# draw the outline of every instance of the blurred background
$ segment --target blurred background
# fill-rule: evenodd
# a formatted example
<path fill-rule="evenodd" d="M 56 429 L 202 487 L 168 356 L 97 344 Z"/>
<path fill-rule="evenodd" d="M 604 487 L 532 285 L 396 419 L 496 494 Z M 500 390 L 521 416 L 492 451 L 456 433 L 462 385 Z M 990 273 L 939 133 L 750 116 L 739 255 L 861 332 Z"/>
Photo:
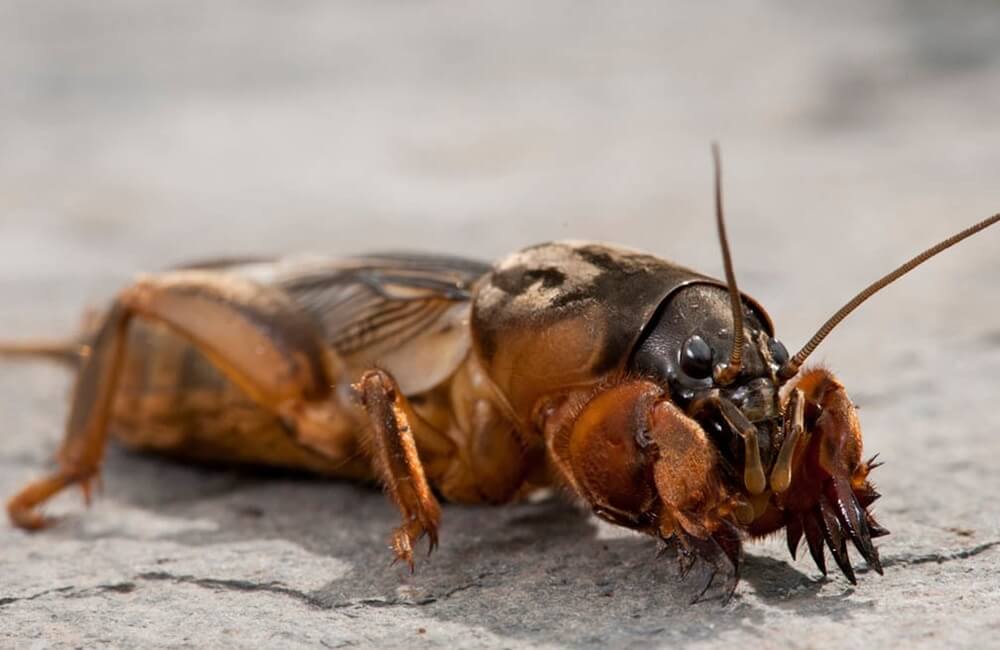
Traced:
<path fill-rule="evenodd" d="M 889 239 L 913 236 L 918 243 L 998 209 L 1000 145 L 1000 13 L 995 2 L 713 3 L 631 2 L 624 6 L 595 2 L 193 2 L 51 0 L 45 3 L 3 0 L 0 14 L 0 276 L 113 276 L 208 254 L 308 250 L 334 254 L 379 248 L 444 250 L 491 258 L 538 240 L 569 237 L 615 240 L 700 266 L 717 266 L 711 223 L 709 141 L 720 140 L 727 168 L 726 193 L 738 261 L 746 274 L 788 274 L 823 241 L 831 263 L 877 256 Z M 913 223 L 921 232 L 899 232 L 899 224 Z"/>
<path fill-rule="evenodd" d="M 721 276 L 712 209 L 711 140 L 722 143 L 729 232 L 741 287 L 764 303 L 793 351 L 836 308 L 873 279 L 939 239 L 1000 210 L 1000 5 L 995 1 L 774 2 L 390 1 L 0 0 L 0 338 L 73 332 L 84 306 L 106 300 L 135 273 L 208 256 L 310 252 L 334 255 L 407 248 L 493 259 L 538 241 L 570 238 L 615 241 Z M 696 639 L 742 621 L 748 606 L 768 616 L 747 615 L 754 644 L 770 638 L 777 647 L 904 643 L 965 629 L 969 644 L 980 644 L 999 619 L 996 556 L 972 557 L 1000 543 L 997 382 L 1000 372 L 1000 227 L 921 268 L 852 316 L 812 357 L 833 366 L 861 408 L 867 450 L 890 460 L 878 473 L 880 518 L 894 533 L 882 543 L 887 576 L 852 596 L 838 581 L 818 582 L 806 561 L 789 570 L 782 541 L 756 545 L 739 609 L 724 621 L 708 606 L 688 628 L 674 624 L 696 611 L 681 608 L 667 628 Z M 251 483 L 211 500 L 215 474 L 112 454 L 104 499 L 51 536 L 28 537 L 0 523 L 14 598 L 6 619 L 37 636 L 70 607 L 82 613 L 63 630 L 80 645 L 109 644 L 105 619 L 133 615 L 104 599 L 33 595 L 110 581 L 100 562 L 117 566 L 137 553 L 174 553 L 164 540 L 147 541 L 154 512 L 211 524 L 196 542 L 279 537 L 358 567 L 383 567 L 382 540 L 396 516 L 378 493 L 345 486 Z M 621 567 L 551 563 L 575 556 L 602 557 L 592 531 L 505 525 L 511 513 L 449 507 L 443 545 L 428 576 L 442 576 L 438 614 L 469 606 L 468 624 L 517 638 L 529 618 L 542 639 L 662 639 L 664 581 L 645 577 L 611 599 L 591 598 L 593 578 Z M 0 402 L 5 430 L 0 448 L 0 499 L 42 470 L 58 447 L 69 383 L 61 368 L 5 364 L 0 369 Z M 178 587 L 141 584 L 132 603 L 164 602 L 137 630 L 177 611 L 216 612 L 220 598 L 204 607 Z M 499 590 L 473 589 L 450 601 L 456 573 L 506 563 Z M 382 572 L 375 588 L 361 571 L 342 588 L 350 596 L 397 593 L 397 574 Z M 475 537 L 481 529 L 495 537 L 548 534 L 554 546 L 492 546 Z M 269 514 L 258 521 L 237 517 L 244 499 Z M 53 505 L 55 513 L 81 513 L 75 493 Z M 620 551 L 626 565 L 653 548 L 637 543 Z M 238 599 L 232 616 L 256 625 L 259 618 Z M 581 621 L 581 637 L 565 637 L 562 621 Z M 362 619 L 358 634 L 395 634 Z M 66 550 L 59 537 L 97 543 Z M 312 504 L 292 518 L 289 502 Z"/>

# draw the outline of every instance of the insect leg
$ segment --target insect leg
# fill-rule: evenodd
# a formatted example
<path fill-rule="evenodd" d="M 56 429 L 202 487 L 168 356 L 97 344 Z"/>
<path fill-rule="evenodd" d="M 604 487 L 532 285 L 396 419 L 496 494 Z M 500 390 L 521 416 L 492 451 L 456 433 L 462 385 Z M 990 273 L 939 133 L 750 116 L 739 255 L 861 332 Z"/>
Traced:
<path fill-rule="evenodd" d="M 805 396 L 801 389 L 795 388 L 790 392 L 785 409 L 786 416 L 784 425 L 785 433 L 783 442 L 770 475 L 770 483 L 774 492 L 781 493 L 787 490 L 791 483 L 794 458 L 804 434 Z"/>
<path fill-rule="evenodd" d="M 0 341 L 0 358 L 21 359 L 41 359 L 60 363 L 74 369 L 80 368 L 83 359 L 90 351 L 90 340 L 97 330 L 103 320 L 102 315 L 90 308 L 84 312 L 81 331 L 77 336 L 53 339 L 33 339 Z"/>
<path fill-rule="evenodd" d="M 658 404 L 652 435 L 657 445 L 659 457 L 653 472 L 663 509 L 660 515 L 661 535 L 672 532 L 683 546 L 689 547 L 694 554 L 711 569 L 711 574 L 697 600 L 703 596 L 719 573 L 725 577 L 724 597 L 727 601 L 732 595 L 739 580 L 743 554 L 740 532 L 722 512 L 730 512 L 735 504 L 727 496 L 717 475 L 715 454 L 705 432 L 698 425 L 669 401 Z"/>
<path fill-rule="evenodd" d="M 777 496 L 782 500 L 788 532 L 789 547 L 793 552 L 804 533 L 816 565 L 825 573 L 824 541 L 838 566 L 851 583 L 856 581 L 847 552 L 847 541 L 850 540 L 874 572 L 883 572 L 878 552 L 872 539 L 888 532 L 876 523 L 867 507 L 879 496 L 867 479 L 875 463 L 862 461 L 862 435 L 855 409 L 841 383 L 828 370 L 814 369 L 804 373 L 792 391 L 792 401 L 799 400 L 804 413 L 805 431 L 795 444 L 798 450 L 791 450 L 791 480 L 786 491 Z"/>
<path fill-rule="evenodd" d="M 763 493 L 766 487 L 766 480 L 760 455 L 757 429 L 733 403 L 721 397 L 716 390 L 713 394 L 694 403 L 690 409 L 693 414 L 710 407 L 715 410 L 733 431 L 737 433 L 744 441 L 745 456 L 744 483 L 751 494 L 756 495 Z"/>
<path fill-rule="evenodd" d="M 739 532 L 731 523 L 723 521 L 719 529 L 707 539 L 688 538 L 684 541 L 694 549 L 698 556 L 708 567 L 709 575 L 699 592 L 691 602 L 696 603 L 703 598 L 721 572 L 725 580 L 722 591 L 723 602 L 728 602 L 732 597 L 738 584 L 743 561 L 742 545 Z"/>
<path fill-rule="evenodd" d="M 89 483 L 98 472 L 104 449 L 110 400 L 121 365 L 128 317 L 128 311 L 117 305 L 109 314 L 94 342 L 93 348 L 77 379 L 76 392 L 66 434 L 58 455 L 59 469 L 50 475 L 31 483 L 10 499 L 7 505 L 9 517 L 14 524 L 26 529 L 38 529 L 45 526 L 46 520 L 35 510 L 39 505 L 70 485 L 79 484 L 83 487 L 85 497 L 89 498 Z"/>
<path fill-rule="evenodd" d="M 36 359 L 42 359 L 59 362 L 74 368 L 78 366 L 85 346 L 78 341 L 74 340 L 26 340 L 18 341 L 0 342 L 0 358 L 8 358 L 17 359 L 21 358 Z"/>
<path fill-rule="evenodd" d="M 113 399 L 126 351 L 128 326 L 134 316 L 161 323 L 193 344 L 231 380 L 259 403 L 294 422 L 302 419 L 312 405 L 333 400 L 332 382 L 339 373 L 338 360 L 324 345 L 317 326 L 307 318 L 282 293 L 246 280 L 217 273 L 187 271 L 148 277 L 121 292 L 104 320 L 81 367 L 56 472 L 27 486 L 7 503 L 10 520 L 24 528 L 34 529 L 44 526 L 45 520 L 35 509 L 68 485 L 81 484 L 86 496 L 90 481 L 99 473 Z"/>
<path fill-rule="evenodd" d="M 384 370 L 376 369 L 365 373 L 355 387 L 369 419 L 371 434 L 368 440 L 369 449 L 381 480 L 403 515 L 404 522 L 393 534 L 392 547 L 397 559 L 406 562 L 413 571 L 413 544 L 427 534 L 431 552 L 437 545 L 437 529 L 440 517 L 440 507 L 431 491 L 418 453 L 413 426 L 419 425 L 393 377 Z"/>

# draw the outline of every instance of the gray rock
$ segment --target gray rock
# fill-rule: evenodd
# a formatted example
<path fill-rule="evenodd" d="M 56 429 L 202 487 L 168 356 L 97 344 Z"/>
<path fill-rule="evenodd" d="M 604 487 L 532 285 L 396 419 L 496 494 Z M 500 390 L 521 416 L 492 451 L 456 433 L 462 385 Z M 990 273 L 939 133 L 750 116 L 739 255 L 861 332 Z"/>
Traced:
<path fill-rule="evenodd" d="M 617 241 L 720 274 L 711 216 L 709 141 L 718 137 L 724 146 L 730 234 L 742 287 L 767 305 L 789 347 L 805 340 L 825 317 L 866 283 L 930 243 L 999 209 L 997 176 L 1000 165 L 1000 23 L 991 2 L 801 5 L 629 3 L 627 8 L 573 3 L 369 3 L 105 2 L 100 4 L 0 2 L 0 336 L 55 335 L 73 330 L 83 306 L 104 300 L 135 272 L 217 253 L 313 251 L 332 254 L 407 247 L 491 258 L 536 241 L 562 237 Z M 998 385 L 1000 362 L 999 232 L 989 232 L 936 260 L 865 307 L 826 342 L 816 358 L 836 369 L 861 409 L 867 448 L 888 461 L 874 476 L 885 497 L 876 510 L 892 535 L 880 541 L 885 577 L 858 568 L 859 586 L 821 577 L 808 559 L 790 560 L 781 539 L 751 544 L 743 582 L 731 603 L 686 604 L 694 588 L 650 540 L 606 526 L 559 498 L 501 508 L 445 506 L 441 548 L 412 575 L 390 562 L 385 542 L 398 516 L 377 489 L 340 482 L 185 466 L 112 448 L 105 464 L 103 492 L 88 511 L 75 493 L 61 496 L 48 509 L 61 523 L 33 536 L 0 523 L 0 645 L 7 647 L 360 647 L 741 646 L 789 648 L 988 646 L 1000 635 L 1000 504 Z M 46 467 L 59 441 L 69 382 L 57 368 L 0 365 L 0 495 L 10 494 Z"/>

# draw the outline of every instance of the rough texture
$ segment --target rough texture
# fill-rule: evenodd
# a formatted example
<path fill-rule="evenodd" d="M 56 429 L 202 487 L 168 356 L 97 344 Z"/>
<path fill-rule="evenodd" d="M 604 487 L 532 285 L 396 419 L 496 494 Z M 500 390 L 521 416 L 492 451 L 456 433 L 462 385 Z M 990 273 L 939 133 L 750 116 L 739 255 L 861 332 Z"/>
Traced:
<path fill-rule="evenodd" d="M 727 168 L 726 196 L 740 285 L 768 306 L 781 336 L 794 348 L 853 291 L 921 247 L 1000 208 L 1000 24 L 993 3 L 900 2 L 856 5 L 719 3 L 628 3 L 628 10 L 577 2 L 405 3 L 84 2 L 0 1 L 0 336 L 59 334 L 72 330 L 84 305 L 106 298 L 134 272 L 206 255 L 309 250 L 333 254 L 375 249 L 440 249 L 489 259 L 538 240 L 569 238 L 619 241 L 718 275 L 720 264 L 712 228 L 708 141 L 721 139 Z M 111 450 L 102 495 L 88 512 L 73 493 L 51 504 L 60 525 L 36 536 L 0 524 L 0 646 L 47 647 L 300 646 L 304 647 L 607 646 L 901 647 L 989 645 L 1000 635 L 1000 416 L 995 406 L 1000 383 L 1000 232 L 988 232 L 922 269 L 853 316 L 816 355 L 837 370 L 860 407 L 868 450 L 881 452 L 879 519 L 894 533 L 880 542 L 886 577 L 860 570 L 858 588 L 838 578 L 823 580 L 806 559 L 792 563 L 778 540 L 751 546 L 744 581 L 731 604 L 685 605 L 691 590 L 649 540 L 614 531 L 557 500 L 506 508 L 445 507 L 441 549 L 412 576 L 388 564 L 387 535 L 397 516 L 376 489 L 348 484 L 197 468 Z M 47 465 L 60 437 L 68 382 L 57 368 L 5 364 L 0 369 L 0 494 L 8 494 Z"/>

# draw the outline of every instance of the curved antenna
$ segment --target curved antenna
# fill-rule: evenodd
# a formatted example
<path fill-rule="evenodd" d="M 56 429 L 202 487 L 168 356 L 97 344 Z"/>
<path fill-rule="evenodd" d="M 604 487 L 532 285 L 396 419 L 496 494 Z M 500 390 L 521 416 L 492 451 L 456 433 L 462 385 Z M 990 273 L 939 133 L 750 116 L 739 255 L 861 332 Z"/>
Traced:
<path fill-rule="evenodd" d="M 781 381 L 786 381 L 796 374 L 805 360 L 837 325 L 859 306 L 876 293 L 929 259 L 969 237 L 1000 221 L 1000 214 L 996 214 L 954 235 L 921 253 L 867 287 L 840 309 L 823 325 L 806 345 L 780 369 L 778 374 Z"/>
<path fill-rule="evenodd" d="M 722 385 L 729 385 L 738 375 L 742 367 L 744 342 L 743 308 L 741 298 L 736 282 L 731 255 L 727 239 L 723 214 L 721 182 L 721 159 L 718 144 L 713 142 L 712 151 L 714 167 L 716 220 L 723 259 L 733 318 L 733 342 L 729 362 L 716 368 L 715 381 Z"/>

